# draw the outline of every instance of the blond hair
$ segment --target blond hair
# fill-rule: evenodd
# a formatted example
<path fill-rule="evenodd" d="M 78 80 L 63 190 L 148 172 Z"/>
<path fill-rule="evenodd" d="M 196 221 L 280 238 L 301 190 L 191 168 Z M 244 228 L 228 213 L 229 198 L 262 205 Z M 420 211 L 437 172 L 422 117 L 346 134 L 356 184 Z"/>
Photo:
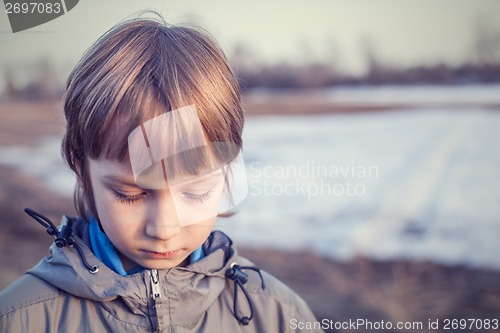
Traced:
<path fill-rule="evenodd" d="M 87 159 L 103 158 L 122 161 L 128 157 L 127 138 L 131 131 L 145 121 L 166 112 L 188 105 L 195 105 L 205 135 L 210 142 L 227 142 L 241 149 L 244 119 L 238 85 L 221 48 L 206 32 L 198 28 L 169 25 L 160 19 L 138 18 L 120 23 L 107 32 L 86 51 L 68 78 L 64 100 L 64 109 L 67 125 L 62 144 L 62 156 L 77 176 L 78 182 L 75 191 L 75 208 L 86 220 L 88 212 L 98 218 L 89 175 Z"/>

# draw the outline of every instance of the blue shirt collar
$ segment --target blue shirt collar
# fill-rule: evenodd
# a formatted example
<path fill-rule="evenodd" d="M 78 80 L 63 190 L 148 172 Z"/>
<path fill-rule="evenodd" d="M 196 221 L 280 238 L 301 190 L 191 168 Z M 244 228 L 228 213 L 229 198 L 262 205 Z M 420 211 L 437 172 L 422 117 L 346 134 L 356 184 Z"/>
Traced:
<path fill-rule="evenodd" d="M 89 223 L 90 221 L 89 229 L 90 241 L 92 250 L 95 256 L 100 260 L 109 268 L 118 274 L 122 276 L 130 275 L 144 270 L 144 268 L 140 266 L 134 268 L 128 271 L 124 269 L 122 262 L 116 249 L 107 236 L 101 229 L 98 222 L 93 216 L 89 216 Z M 205 257 L 202 245 L 190 254 L 190 263 L 192 264 Z"/>

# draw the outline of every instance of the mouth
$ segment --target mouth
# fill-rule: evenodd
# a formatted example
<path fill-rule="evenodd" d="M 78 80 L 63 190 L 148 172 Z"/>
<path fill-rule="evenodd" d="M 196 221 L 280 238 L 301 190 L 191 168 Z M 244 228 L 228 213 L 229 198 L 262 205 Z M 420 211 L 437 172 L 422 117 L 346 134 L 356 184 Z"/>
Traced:
<path fill-rule="evenodd" d="M 177 250 L 161 252 L 151 251 L 146 250 L 142 250 L 146 257 L 152 259 L 166 259 L 171 258 L 176 256 L 180 251 L 178 248 Z"/>

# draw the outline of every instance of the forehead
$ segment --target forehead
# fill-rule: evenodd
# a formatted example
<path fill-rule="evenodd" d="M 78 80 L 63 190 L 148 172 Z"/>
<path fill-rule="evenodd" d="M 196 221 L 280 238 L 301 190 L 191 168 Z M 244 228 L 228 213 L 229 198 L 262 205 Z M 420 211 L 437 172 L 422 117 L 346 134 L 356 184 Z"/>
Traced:
<path fill-rule="evenodd" d="M 210 173 L 221 167 L 221 163 L 215 157 L 212 152 L 194 104 L 185 107 L 162 113 L 140 124 L 131 131 L 126 141 L 126 155 L 121 159 L 105 156 L 92 160 L 95 172 L 108 179 L 117 178 L 129 184 L 134 184 L 146 189 L 164 189 L 169 185 L 185 182 Z M 116 141 L 110 143 L 118 146 L 124 144 Z M 121 131 L 127 130 L 123 127 Z"/>
<path fill-rule="evenodd" d="M 120 184 L 138 186 L 145 189 L 144 184 L 138 184 L 134 178 L 131 167 L 129 162 L 122 162 L 115 160 L 110 160 L 103 158 L 97 159 L 89 159 L 89 169 L 91 174 L 105 182 L 118 183 Z M 218 169 L 214 170 L 210 169 L 211 170 L 205 170 L 196 175 L 181 175 L 175 179 L 169 180 L 167 185 L 162 179 L 157 179 L 155 178 L 149 180 L 151 181 L 158 181 L 162 184 L 166 184 L 167 186 L 171 186 L 181 184 L 199 183 L 220 178 L 223 174 L 222 169 Z M 155 186 L 153 187 L 161 189 L 160 187 Z"/>
<path fill-rule="evenodd" d="M 191 105 L 163 113 L 142 123 L 133 130 L 128 137 L 128 150 L 133 173 L 136 178 L 147 169 L 165 159 L 202 147 L 208 146 L 201 122 L 198 116 L 197 111 L 194 105 Z M 196 160 L 190 161 L 190 163 L 197 163 L 205 157 L 201 155 L 199 156 L 193 156 Z"/>
<path fill-rule="evenodd" d="M 114 170 L 118 174 L 128 177 L 127 183 L 134 183 L 144 189 L 164 189 L 168 186 L 185 182 L 212 173 L 232 161 L 238 155 L 239 147 L 231 142 L 211 142 L 205 132 L 195 105 L 190 105 L 166 112 L 162 112 L 147 120 L 139 123 L 131 130 L 127 130 L 128 126 L 120 127 L 116 121 L 114 125 L 115 129 L 122 132 L 120 136 L 110 136 L 107 146 L 117 146 L 123 153 L 118 156 L 114 154 L 97 156 L 107 159 L 102 164 L 102 169 Z M 128 138 L 123 137 L 123 131 L 128 131 Z"/>
<path fill-rule="evenodd" d="M 134 180 L 131 166 L 129 161 L 124 161 L 112 160 L 101 157 L 103 158 L 93 159 L 89 158 L 88 160 L 89 170 L 91 174 L 100 177 L 114 176 L 117 178 L 121 178 L 124 180 L 130 180 L 133 184 Z"/>
<path fill-rule="evenodd" d="M 157 116 L 143 123 L 132 131 L 128 138 L 128 150 L 132 172 L 135 180 L 140 187 L 154 189 L 163 188 L 165 183 L 177 183 L 193 177 L 205 174 L 215 170 L 215 160 L 210 150 L 209 145 L 196 109 L 194 105 L 189 105 Z"/>

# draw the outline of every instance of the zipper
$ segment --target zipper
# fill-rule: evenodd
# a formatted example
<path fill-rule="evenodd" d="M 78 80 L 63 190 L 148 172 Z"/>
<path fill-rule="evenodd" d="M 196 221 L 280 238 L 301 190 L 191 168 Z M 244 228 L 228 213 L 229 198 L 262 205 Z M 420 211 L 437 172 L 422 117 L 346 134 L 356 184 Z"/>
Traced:
<path fill-rule="evenodd" d="M 151 320 L 154 332 L 160 332 L 162 324 L 162 317 L 160 308 L 162 301 L 160 284 L 159 279 L 159 274 L 157 269 L 150 269 L 149 272 L 151 291 L 151 306 L 150 308 Z"/>
<path fill-rule="evenodd" d="M 152 294 L 153 302 L 154 300 L 156 304 L 156 298 L 161 298 L 161 291 L 159 283 L 159 274 L 157 270 L 158 269 L 152 269 L 150 272 L 150 277 Z"/>

